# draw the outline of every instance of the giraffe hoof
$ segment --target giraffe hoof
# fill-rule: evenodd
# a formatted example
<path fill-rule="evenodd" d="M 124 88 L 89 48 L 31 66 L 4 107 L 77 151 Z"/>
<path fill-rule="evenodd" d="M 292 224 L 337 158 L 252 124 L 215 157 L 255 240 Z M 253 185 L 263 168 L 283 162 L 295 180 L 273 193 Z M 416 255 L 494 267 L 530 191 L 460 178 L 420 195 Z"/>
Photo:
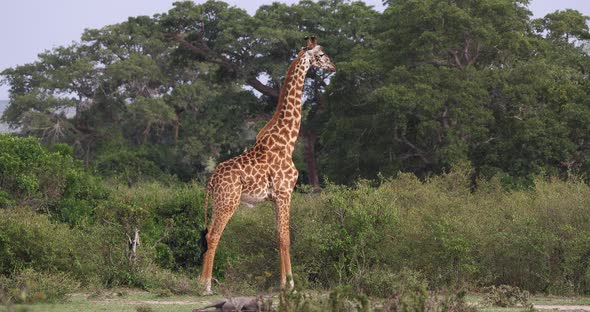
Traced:
<path fill-rule="evenodd" d="M 209 296 L 213 295 L 213 293 L 210 289 L 208 290 L 204 290 L 201 294 L 201 296 Z"/>
<path fill-rule="evenodd" d="M 202 296 L 208 296 L 213 295 L 213 293 L 211 289 L 211 285 L 210 282 L 208 283 L 206 283 L 201 293 Z"/>

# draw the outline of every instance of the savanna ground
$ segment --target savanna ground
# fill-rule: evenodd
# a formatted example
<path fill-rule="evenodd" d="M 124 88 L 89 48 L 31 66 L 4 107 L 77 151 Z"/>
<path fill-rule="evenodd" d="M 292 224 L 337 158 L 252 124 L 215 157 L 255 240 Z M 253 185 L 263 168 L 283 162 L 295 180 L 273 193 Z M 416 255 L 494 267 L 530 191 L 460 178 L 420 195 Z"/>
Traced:
<path fill-rule="evenodd" d="M 109 311 L 132 312 L 142 311 L 163 312 L 189 312 L 196 308 L 202 307 L 223 297 L 219 295 L 209 296 L 177 296 L 163 297 L 159 295 L 139 290 L 123 289 L 86 293 L 71 293 L 62 303 L 46 304 L 13 305 L 0 307 L 0 311 L 54 312 L 76 312 L 81 311 L 94 312 Z M 590 311 L 590 298 L 582 297 L 532 296 L 530 300 L 537 310 L 582 311 Z M 477 311 L 490 312 L 528 311 L 522 307 L 492 307 L 483 305 L 483 295 L 473 294 L 467 296 L 467 303 L 477 307 Z M 372 303 L 373 309 L 380 311 L 383 306 L 384 300 L 374 299 Z M 275 307 L 278 303 L 278 294 L 266 296 L 272 299 Z"/>

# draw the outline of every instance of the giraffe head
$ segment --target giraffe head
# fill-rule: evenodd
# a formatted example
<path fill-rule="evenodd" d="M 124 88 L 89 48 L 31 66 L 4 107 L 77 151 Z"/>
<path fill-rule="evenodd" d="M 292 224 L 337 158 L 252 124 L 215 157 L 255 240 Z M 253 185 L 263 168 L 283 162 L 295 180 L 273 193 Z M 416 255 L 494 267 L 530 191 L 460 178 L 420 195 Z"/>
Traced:
<path fill-rule="evenodd" d="M 306 37 L 307 42 L 307 46 L 303 48 L 305 51 L 305 56 L 311 60 L 311 66 L 319 68 L 328 70 L 331 72 L 335 72 L 336 68 L 330 59 L 328 55 L 324 52 L 322 47 L 319 45 L 317 45 L 317 41 L 316 37 Z"/>

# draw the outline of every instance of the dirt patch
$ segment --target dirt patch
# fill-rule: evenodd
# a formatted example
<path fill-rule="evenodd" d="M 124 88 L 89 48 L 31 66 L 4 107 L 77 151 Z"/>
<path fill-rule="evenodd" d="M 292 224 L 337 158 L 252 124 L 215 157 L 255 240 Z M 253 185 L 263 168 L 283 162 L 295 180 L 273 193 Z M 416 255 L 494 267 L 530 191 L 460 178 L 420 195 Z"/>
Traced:
<path fill-rule="evenodd" d="M 586 305 L 534 305 L 534 308 L 540 310 L 548 310 L 567 311 L 590 311 L 590 306 Z"/>

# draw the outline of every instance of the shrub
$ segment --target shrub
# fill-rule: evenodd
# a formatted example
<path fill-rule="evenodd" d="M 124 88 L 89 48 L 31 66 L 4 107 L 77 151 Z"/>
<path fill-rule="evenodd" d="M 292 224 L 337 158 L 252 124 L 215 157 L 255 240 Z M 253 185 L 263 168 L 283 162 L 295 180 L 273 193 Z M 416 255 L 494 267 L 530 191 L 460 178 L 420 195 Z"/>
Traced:
<path fill-rule="evenodd" d="M 363 277 L 360 281 L 359 289 L 365 294 L 376 297 L 385 298 L 391 297 L 405 289 L 409 288 L 420 289 L 427 286 L 426 284 L 422 284 L 425 280 L 416 273 L 406 270 L 399 273 L 398 272 L 394 272 L 390 269 L 380 269 L 376 268 L 363 275 Z M 419 287 L 415 287 L 418 285 L 419 283 Z"/>
<path fill-rule="evenodd" d="M 16 275 L 10 278 L 0 275 L 0 298 L 4 298 L 5 304 L 14 303 L 18 304 L 23 303 L 52 302 L 64 299 L 68 293 L 78 288 L 78 283 L 66 273 L 61 272 L 51 273 L 38 272 L 31 269 L 27 269 L 20 272 Z"/>
<path fill-rule="evenodd" d="M 34 209 L 49 212 L 57 219 L 73 224 L 77 224 L 93 219 L 93 205 L 107 196 L 97 179 L 84 170 L 81 162 L 74 159 L 68 149 L 61 145 L 56 146 L 53 153 L 42 147 L 38 139 L 17 137 L 9 134 L 0 134 L 0 198 L 0 206 L 28 206 Z"/>
<path fill-rule="evenodd" d="M 529 303 L 529 292 L 520 290 L 520 288 L 507 285 L 502 285 L 498 286 L 492 286 L 484 288 L 485 298 L 484 296 L 483 305 L 489 306 L 508 307 L 513 307 L 519 305 L 526 307 L 532 307 L 532 304 Z"/>
<path fill-rule="evenodd" d="M 332 291 L 329 296 L 330 302 L 330 311 L 350 311 L 369 312 L 369 302 L 367 297 L 363 294 L 355 291 L 352 286 L 339 286 Z"/>
<path fill-rule="evenodd" d="M 506 191 L 499 180 L 478 181 L 478 189 L 472 189 L 470 175 L 462 169 L 422 181 L 410 174 L 401 174 L 395 179 L 381 181 L 379 186 L 364 180 L 351 187 L 329 185 L 320 193 L 293 193 L 291 212 L 291 254 L 296 285 L 320 289 L 332 289 L 341 285 L 351 285 L 355 291 L 378 297 L 402 296 L 402 289 L 414 289 L 398 299 L 396 305 L 419 305 L 433 300 L 430 291 L 467 284 L 479 287 L 505 284 L 529 291 L 574 294 L 590 294 L 590 210 L 590 187 L 576 180 L 568 181 L 536 179 L 529 189 Z M 14 145 L 12 153 L 0 153 L 1 165 L 20 174 L 9 178 L 0 176 L 7 189 L 0 192 L 0 211 L 0 274 L 11 277 L 26 269 L 44 273 L 65 272 L 82 285 L 143 287 L 164 295 L 188 292 L 198 286 L 184 275 L 197 276 L 199 271 L 197 265 L 199 232 L 203 227 L 203 188 L 196 183 L 186 184 L 171 181 L 135 183 L 131 186 L 112 180 L 105 182 L 74 166 L 64 173 L 53 167 L 58 185 L 50 187 L 41 177 L 46 173 L 27 172 L 18 165 L 34 155 L 44 155 L 68 163 L 68 151 L 47 152 L 28 139 L 1 137 L 0 141 Z M 270 202 L 251 209 L 239 208 L 224 231 L 216 256 L 214 276 L 229 289 L 253 293 L 278 286 L 279 269 L 274 208 Z M 136 231 L 142 240 L 136 254 L 132 254 L 129 243 Z M 41 208 L 49 213 L 35 213 L 28 207 Z M 449 302 L 458 302 L 453 295 L 449 294 Z M 409 282 L 414 274 L 420 271 L 420 276 Z"/>
<path fill-rule="evenodd" d="M 32 270 L 36 272 L 63 273 L 67 272 L 69 277 L 79 282 L 85 287 L 90 287 L 106 285 L 129 285 L 130 268 L 126 265 L 124 253 L 125 242 L 118 237 L 117 229 L 107 225 L 95 225 L 84 229 L 72 228 L 67 225 L 51 221 L 47 215 L 38 214 L 21 208 L 22 209 L 0 209 L 0 274 L 10 277 L 24 270 Z"/>
<path fill-rule="evenodd" d="M 119 232 L 122 240 L 126 240 L 127 236 L 133 237 L 135 229 L 139 229 L 143 246 L 142 250 L 147 257 L 154 257 L 161 266 L 174 270 L 189 270 L 195 268 L 199 252 L 198 241 L 200 232 L 203 227 L 203 200 L 204 194 L 201 188 L 195 184 L 176 184 L 166 185 L 153 182 L 140 183 L 132 187 L 122 186 L 117 184 L 109 189 L 110 199 L 101 203 L 96 209 L 97 218 L 106 222 L 119 225 Z"/>
<path fill-rule="evenodd" d="M 118 178 L 124 183 L 131 185 L 146 179 L 162 177 L 163 173 L 154 162 L 146 158 L 147 154 L 145 150 L 139 149 L 135 149 L 124 146 L 114 146 L 106 148 L 95 160 L 94 165 L 97 170 L 102 176 Z"/>
<path fill-rule="evenodd" d="M 427 311 L 429 295 L 428 289 L 428 285 L 425 279 L 421 277 L 418 273 L 406 270 L 405 269 L 394 281 L 390 280 L 390 282 L 397 282 L 397 285 L 393 287 L 389 286 L 394 292 L 388 294 L 389 302 L 389 310 L 398 311 Z"/>
<path fill-rule="evenodd" d="M 440 291 L 432 291 L 428 293 L 423 293 L 419 296 L 414 296 L 409 300 L 403 296 L 407 296 L 408 292 L 406 291 L 399 293 L 388 300 L 383 307 L 383 311 L 398 311 L 443 312 L 473 312 L 477 311 L 476 306 L 466 303 L 465 299 L 466 291 L 462 290 L 444 290 Z"/>
<path fill-rule="evenodd" d="M 24 268 L 31 268 L 38 271 L 69 271 L 76 272 L 76 267 L 71 264 L 80 263 L 84 260 L 76 252 L 82 252 L 84 249 L 79 249 L 72 237 L 80 237 L 85 235 L 69 228 L 68 226 L 54 223 L 49 220 L 47 216 L 41 215 L 22 209 L 2 209 L 0 213 L 0 252 L 3 256 L 1 262 L 0 273 L 5 274 Z"/>

